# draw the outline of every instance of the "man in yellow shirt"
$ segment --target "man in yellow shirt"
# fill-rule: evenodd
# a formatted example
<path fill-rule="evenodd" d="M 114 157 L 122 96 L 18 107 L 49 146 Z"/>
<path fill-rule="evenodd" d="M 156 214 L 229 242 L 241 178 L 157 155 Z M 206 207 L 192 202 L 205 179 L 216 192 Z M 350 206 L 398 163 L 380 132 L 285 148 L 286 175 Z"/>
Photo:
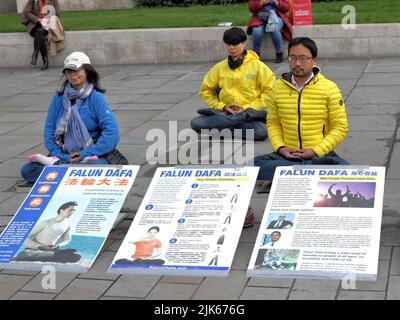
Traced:
<path fill-rule="evenodd" d="M 229 56 L 212 67 L 206 75 L 200 88 L 199 95 L 209 108 L 199 109 L 200 116 L 192 120 L 191 125 L 192 129 L 199 133 L 205 133 L 201 131 L 215 129 L 219 130 L 228 129 L 233 131 L 237 128 L 241 138 L 249 137 L 249 133 L 254 133 L 254 140 L 263 140 L 267 137 L 266 124 L 266 109 L 269 105 L 273 85 L 275 81 L 275 74 L 261 61 L 256 53 L 250 50 L 245 50 L 247 37 L 242 28 L 234 27 L 225 31 L 223 38 Z"/>
<path fill-rule="evenodd" d="M 268 111 L 268 119 L 267 128 L 270 141 L 274 152 L 269 154 L 259 156 L 254 159 L 254 165 L 260 167 L 258 180 L 272 180 L 276 167 L 309 164 L 318 164 L 322 165 L 331 164 L 345 165 L 350 164 L 334 152 L 334 148 L 344 139 L 348 131 L 348 124 L 345 106 L 340 90 L 335 83 L 325 78 L 316 64 L 317 60 L 317 46 L 312 39 L 304 37 L 298 37 L 289 42 L 289 52 L 288 56 L 290 72 L 283 74 L 281 78 L 275 82 L 272 93 L 271 105 Z"/>

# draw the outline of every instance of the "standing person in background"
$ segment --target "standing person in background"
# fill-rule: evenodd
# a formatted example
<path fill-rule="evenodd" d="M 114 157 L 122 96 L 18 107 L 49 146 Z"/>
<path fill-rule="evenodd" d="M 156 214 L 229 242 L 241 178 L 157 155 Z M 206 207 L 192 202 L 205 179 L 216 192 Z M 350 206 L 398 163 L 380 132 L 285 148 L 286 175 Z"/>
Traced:
<path fill-rule="evenodd" d="M 247 27 L 247 34 L 252 36 L 253 51 L 255 51 L 260 57 L 261 53 L 261 46 L 264 33 L 268 32 L 274 45 L 276 56 L 275 63 L 283 63 L 283 41 L 282 36 L 289 41 L 292 39 L 293 28 L 286 14 L 290 8 L 288 0 L 250 0 L 248 7 L 252 15 Z"/>
<path fill-rule="evenodd" d="M 43 63 L 41 70 L 45 70 L 49 68 L 49 64 L 47 46 L 47 41 L 46 37 L 49 33 L 43 26 L 41 22 L 44 17 L 48 14 L 48 8 L 50 15 L 55 13 L 59 17 L 59 7 L 58 0 L 28 0 L 28 1 L 23 10 L 21 22 L 26 26 L 26 30 L 34 39 L 34 50 L 32 55 L 31 64 L 36 66 L 39 52 L 40 51 L 42 57 Z M 54 9 L 54 11 L 51 10 L 51 5 Z"/>

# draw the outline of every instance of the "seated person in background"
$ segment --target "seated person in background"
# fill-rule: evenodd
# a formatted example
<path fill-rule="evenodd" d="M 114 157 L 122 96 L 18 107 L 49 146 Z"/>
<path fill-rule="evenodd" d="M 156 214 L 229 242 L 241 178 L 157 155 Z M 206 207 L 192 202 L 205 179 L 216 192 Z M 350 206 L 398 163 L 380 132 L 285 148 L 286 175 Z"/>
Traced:
<path fill-rule="evenodd" d="M 272 180 L 276 167 L 281 166 L 306 165 L 315 164 L 324 165 L 328 164 L 347 165 L 347 161 L 341 158 L 334 152 L 334 148 L 344 139 L 348 131 L 348 125 L 345 106 L 340 90 L 335 83 L 325 78 L 316 66 L 317 58 L 317 47 L 314 41 L 305 37 L 300 37 L 292 40 L 289 44 L 289 66 L 291 72 L 283 74 L 281 78 L 275 82 L 272 94 L 271 106 L 268 111 L 268 121 L 267 126 L 269 138 L 274 152 L 269 154 L 259 156 L 254 159 L 254 165 L 261 167 L 258 176 L 258 180 Z"/>
<path fill-rule="evenodd" d="M 115 148 L 119 140 L 119 130 L 117 120 L 108 105 L 103 95 L 105 91 L 99 85 L 99 75 L 92 66 L 88 56 L 81 52 L 74 52 L 65 59 L 63 73 L 66 78 L 62 86 L 54 96 L 48 110 L 44 131 L 44 143 L 50 155 L 33 154 L 28 158 L 30 162 L 21 169 L 21 174 L 28 183 L 34 183 L 39 176 L 44 166 L 66 163 L 75 164 L 81 163 L 92 164 L 127 164 L 126 160 Z"/>
<path fill-rule="evenodd" d="M 199 133 L 204 129 L 210 130 L 215 129 L 219 130 L 228 129 L 232 130 L 239 129 L 241 133 L 241 138 L 246 138 L 246 128 L 254 131 L 254 140 L 263 140 L 267 137 L 266 126 L 266 109 L 269 103 L 272 87 L 275 80 L 275 76 L 271 70 L 265 65 L 253 51 L 245 49 L 247 37 L 245 33 L 241 28 L 234 27 L 225 31 L 223 38 L 228 54 L 228 58 L 218 63 L 208 71 L 200 88 L 199 94 L 208 107 L 204 109 L 199 109 L 200 116 L 192 120 L 191 125 L 192 129 Z"/>

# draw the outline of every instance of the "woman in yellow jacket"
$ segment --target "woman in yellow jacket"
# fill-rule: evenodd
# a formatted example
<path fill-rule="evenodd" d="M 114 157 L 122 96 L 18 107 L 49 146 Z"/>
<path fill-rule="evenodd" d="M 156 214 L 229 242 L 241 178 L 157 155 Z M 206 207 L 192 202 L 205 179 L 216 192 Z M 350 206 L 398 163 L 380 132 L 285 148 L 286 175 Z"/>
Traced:
<path fill-rule="evenodd" d="M 270 98 L 275 77 L 273 73 L 264 63 L 260 61 L 256 53 L 250 50 L 245 50 L 245 42 L 247 37 L 243 29 L 234 27 L 225 31 L 223 39 L 229 54 L 228 58 L 221 61 L 211 68 L 206 75 L 200 88 L 199 95 L 206 104 L 208 108 L 197 110 L 202 115 L 192 120 L 191 125 L 192 129 L 199 133 L 204 129 L 208 130 L 215 129 L 219 130 L 228 129 L 232 131 L 237 129 L 242 138 L 246 138 L 246 129 L 254 130 L 254 140 L 263 140 L 267 137 L 266 124 L 266 109 L 270 102 Z"/>
<path fill-rule="evenodd" d="M 321 73 L 319 68 L 315 67 L 317 59 L 317 47 L 314 41 L 308 38 L 303 37 L 293 39 L 289 44 L 289 64 L 291 72 L 283 75 L 281 79 L 277 80 L 273 88 L 271 105 L 268 111 L 268 119 L 267 128 L 270 141 L 274 152 L 270 154 L 259 156 L 254 159 L 254 164 L 260 167 L 258 180 L 272 180 L 276 166 L 289 166 L 303 164 L 338 164 L 345 165 L 349 163 L 334 152 L 334 148 L 344 139 L 348 131 L 348 125 L 345 105 L 340 91 L 335 83 L 325 78 Z"/>

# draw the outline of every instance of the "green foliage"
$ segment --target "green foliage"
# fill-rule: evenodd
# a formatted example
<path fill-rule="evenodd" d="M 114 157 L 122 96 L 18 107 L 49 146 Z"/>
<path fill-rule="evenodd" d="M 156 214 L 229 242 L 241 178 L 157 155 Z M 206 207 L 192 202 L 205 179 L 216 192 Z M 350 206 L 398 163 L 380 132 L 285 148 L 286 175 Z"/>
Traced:
<path fill-rule="evenodd" d="M 227 5 L 199 5 L 167 7 L 144 7 L 122 10 L 102 10 L 78 12 L 61 12 L 61 21 L 66 31 L 89 30 L 131 29 L 154 28 L 216 27 L 219 22 L 232 22 L 234 26 L 245 26 L 249 21 L 251 14 L 248 9 L 248 0 L 243 3 L 238 3 Z M 343 17 L 342 10 L 343 6 L 349 4 L 354 6 L 356 10 L 356 24 L 371 23 L 400 23 L 400 0 L 383 0 L 379 2 L 375 0 L 354 0 L 323 2 L 313 2 L 313 24 L 340 24 Z M 0 15 L 0 32 L 24 32 L 25 28 L 20 22 L 20 14 L 10 14 L 8 15 Z M 181 1 L 182 4 L 184 0 L 169 0 L 173 1 Z M 160 1 L 158 0 L 141 0 L 145 1 Z"/>
<path fill-rule="evenodd" d="M 138 0 L 138 6 L 143 7 L 186 7 L 196 5 L 228 5 L 238 3 L 243 3 L 248 1 L 246 0 Z"/>

